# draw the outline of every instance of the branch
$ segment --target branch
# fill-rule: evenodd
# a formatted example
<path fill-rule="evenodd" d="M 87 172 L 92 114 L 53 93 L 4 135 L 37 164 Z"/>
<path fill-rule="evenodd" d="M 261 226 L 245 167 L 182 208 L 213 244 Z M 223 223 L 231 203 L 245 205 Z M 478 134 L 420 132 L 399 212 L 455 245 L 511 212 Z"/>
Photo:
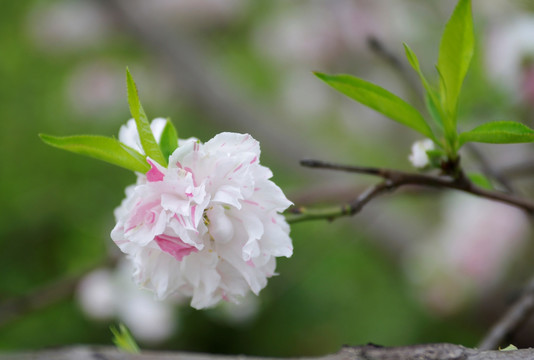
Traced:
<path fill-rule="evenodd" d="M 499 169 L 499 174 L 503 174 L 514 179 L 518 178 L 531 177 L 534 172 L 534 161 L 530 160 L 522 162 L 512 165 Z"/>
<path fill-rule="evenodd" d="M 408 86 L 415 96 L 415 100 L 420 104 L 418 105 L 424 107 L 423 95 L 421 87 L 414 71 L 410 71 L 410 67 L 405 65 L 405 62 L 389 49 L 386 46 L 380 39 L 373 35 L 367 37 L 367 44 L 372 51 L 379 57 L 383 59 L 394 70 L 395 70 L 402 79 Z"/>
<path fill-rule="evenodd" d="M 477 160 L 481 167 L 481 169 L 485 176 L 493 179 L 502 185 L 505 190 L 510 193 L 517 193 L 516 189 L 513 186 L 503 174 L 492 167 L 492 166 L 488 160 L 483 154 L 475 145 L 471 143 L 467 143 L 465 146 Z"/>
<path fill-rule="evenodd" d="M 507 351 L 483 351 L 467 348 L 460 345 L 442 343 L 440 344 L 429 344 L 398 347 L 382 347 L 374 345 L 351 347 L 345 347 L 337 353 L 321 357 L 295 358 L 280 358 L 280 360 L 418 360 L 525 360 L 534 358 L 534 349 L 527 349 Z M 96 359 L 107 360 L 233 360 L 272 360 L 272 358 L 252 357 L 240 355 L 216 355 L 206 354 L 159 352 L 149 351 L 134 355 L 120 352 L 112 347 L 78 346 L 13 354 L 0 354 L 0 360 L 29 360 L 33 359 L 48 360 L 65 360 L 69 359 L 84 360 L 92 360 Z"/>
<path fill-rule="evenodd" d="M 309 209 L 305 207 L 299 207 L 293 208 L 286 216 L 287 223 L 295 223 L 303 221 L 311 220 L 326 219 L 331 221 L 338 217 L 347 216 L 352 216 L 358 212 L 370 201 L 374 198 L 383 193 L 392 190 L 391 186 L 389 182 L 382 182 L 382 183 L 369 187 L 353 201 L 341 207 L 338 206 L 318 209 Z"/>
<path fill-rule="evenodd" d="M 74 293 L 80 281 L 90 272 L 97 268 L 107 266 L 112 266 L 116 261 L 115 257 L 111 256 L 75 275 L 60 279 L 50 284 L 45 285 L 21 296 L 17 296 L 0 302 L 0 327 L 4 326 L 24 315 L 28 313 L 42 309 L 58 302 Z"/>
<path fill-rule="evenodd" d="M 501 202 L 520 208 L 530 214 L 534 213 L 534 202 L 523 199 L 510 194 L 484 189 L 474 185 L 468 179 L 463 176 L 457 178 L 453 178 L 448 176 L 439 176 L 405 172 L 387 169 L 346 165 L 332 163 L 315 160 L 302 160 L 301 165 L 306 167 L 327 169 L 355 173 L 371 175 L 381 177 L 384 181 L 369 188 L 355 200 L 345 205 L 321 209 L 309 209 L 302 207 L 295 208 L 287 216 L 287 221 L 293 223 L 307 220 L 324 219 L 332 220 L 338 217 L 344 216 L 353 215 L 360 211 L 366 204 L 374 198 L 388 191 L 392 191 L 404 185 L 414 185 L 438 188 L 445 188 L 458 190 L 481 197 Z"/>
<path fill-rule="evenodd" d="M 479 346 L 480 350 L 486 350 L 495 349 L 502 345 L 508 335 L 509 335 L 519 328 L 530 316 L 534 311 L 534 279 L 533 277 L 523 291 L 522 296 L 511 306 L 500 320 L 491 328 L 489 332 L 481 342 Z"/>

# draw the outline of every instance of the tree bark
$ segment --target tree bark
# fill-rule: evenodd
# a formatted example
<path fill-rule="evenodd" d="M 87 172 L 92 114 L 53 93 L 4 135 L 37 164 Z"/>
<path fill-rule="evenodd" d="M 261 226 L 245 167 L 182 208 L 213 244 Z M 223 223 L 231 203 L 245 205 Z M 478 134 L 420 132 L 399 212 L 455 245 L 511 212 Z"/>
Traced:
<path fill-rule="evenodd" d="M 277 359 L 281 360 L 506 360 L 521 360 L 534 359 L 534 349 L 528 349 L 505 351 L 494 350 L 482 351 L 448 343 L 440 343 L 436 344 L 428 344 L 399 347 L 384 347 L 373 345 L 369 345 L 353 347 L 344 347 L 338 353 L 319 357 Z M 102 360 L 221 360 L 273 360 L 273 358 L 253 357 L 238 355 L 219 355 L 173 352 L 157 352 L 149 351 L 138 354 L 130 354 L 119 351 L 112 347 L 86 346 L 75 346 L 62 348 L 15 353 L 0 353 L 0 360 Z"/>

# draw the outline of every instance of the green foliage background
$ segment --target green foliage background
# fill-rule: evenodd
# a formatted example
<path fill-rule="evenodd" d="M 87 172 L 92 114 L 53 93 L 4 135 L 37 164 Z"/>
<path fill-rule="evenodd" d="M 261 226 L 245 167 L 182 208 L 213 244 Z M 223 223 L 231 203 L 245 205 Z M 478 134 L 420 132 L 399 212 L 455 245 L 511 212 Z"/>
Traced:
<path fill-rule="evenodd" d="M 108 236 L 113 224 L 113 210 L 122 200 L 125 186 L 134 181 L 134 175 L 122 169 L 45 146 L 36 135 L 41 132 L 60 135 L 79 134 L 117 135 L 119 127 L 129 118 L 125 87 L 121 110 L 85 116 L 74 111 L 65 96 L 65 83 L 77 65 L 91 58 L 113 59 L 119 63 L 148 69 L 157 66 L 157 60 L 133 38 L 119 33 L 110 38 L 104 46 L 57 54 L 44 53 L 34 45 L 28 35 L 28 15 L 40 1 L 8 1 L 2 4 L 0 19 L 0 121 L 0 187 L 1 191 L 0 245 L 0 301 L 26 294 L 67 276 L 76 275 L 102 261 L 114 245 Z M 290 259 L 281 259 L 277 270 L 280 275 L 272 279 L 261 295 L 260 313 L 249 325 L 233 326 L 220 321 L 212 314 L 218 310 L 198 311 L 183 305 L 179 311 L 180 332 L 161 345 L 161 349 L 275 356 L 318 355 L 337 351 L 343 344 L 355 345 L 370 342 L 386 345 L 400 345 L 425 342 L 451 342 L 474 346 L 483 333 L 485 324 L 475 321 L 476 314 L 469 311 L 446 318 L 439 318 L 422 307 L 393 255 L 383 249 L 368 223 L 356 217 L 337 221 L 298 224 L 291 227 L 296 254 Z M 255 23 L 276 9 L 269 1 L 257 1 L 247 9 L 248 13 L 238 22 L 220 31 L 201 33 L 205 47 L 218 56 L 218 69 L 254 99 L 274 108 L 275 95 L 280 89 L 281 70 L 251 49 L 246 35 Z M 20 316 L 0 327 L 0 350 L 32 349 L 82 343 L 112 345 L 109 323 L 93 321 L 85 317 L 72 295 L 52 306 Z M 273 120 L 273 126 L 284 132 L 286 127 L 298 127 L 301 138 L 317 139 L 317 144 L 327 144 L 325 159 L 409 169 L 406 158 L 413 135 L 384 120 L 393 130 L 380 139 L 370 138 L 365 131 L 347 133 L 346 125 L 336 117 L 323 116 L 322 120 L 304 125 L 284 125 Z M 149 118 L 160 116 L 172 118 L 182 137 L 194 136 L 206 141 L 221 130 L 234 131 L 214 122 L 181 99 L 152 103 L 142 96 L 150 90 L 136 77 L 142 100 Z M 289 196 L 317 183 L 313 172 L 284 164 L 263 147 L 262 162 L 273 168 L 275 180 Z M 477 63 L 467 85 L 467 104 L 490 102 L 496 113 L 506 110 L 499 91 L 487 91 L 483 96 L 475 80 L 481 64 Z M 437 13 L 425 39 L 416 41 L 421 47 L 436 43 L 447 15 Z M 395 206 L 414 212 L 429 204 L 424 200 L 410 201 L 402 197 L 385 199 Z M 419 61 L 431 65 L 437 52 L 436 46 L 418 52 Z M 364 122 L 367 113 L 355 108 L 355 119 Z M 461 114 L 472 112 L 476 105 L 461 106 Z M 401 41 L 394 51 L 403 55 Z M 379 64 L 387 74 L 392 71 L 384 64 Z M 333 107 L 341 98 L 334 96 Z"/>

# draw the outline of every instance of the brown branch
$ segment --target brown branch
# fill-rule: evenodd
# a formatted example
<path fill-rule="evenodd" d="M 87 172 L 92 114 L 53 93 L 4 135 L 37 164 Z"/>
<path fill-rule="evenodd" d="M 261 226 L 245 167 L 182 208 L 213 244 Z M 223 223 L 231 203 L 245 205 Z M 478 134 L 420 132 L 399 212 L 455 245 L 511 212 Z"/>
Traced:
<path fill-rule="evenodd" d="M 422 89 L 413 71 L 406 66 L 405 62 L 389 49 L 386 46 L 380 39 L 373 35 L 372 35 L 367 38 L 367 44 L 372 51 L 386 62 L 390 67 L 396 71 L 409 87 L 411 91 L 415 94 L 420 106 L 424 106 Z"/>
<path fill-rule="evenodd" d="M 488 160 L 484 155 L 478 148 L 477 146 L 471 143 L 467 143 L 465 146 L 469 151 L 476 159 L 480 166 L 482 171 L 486 177 L 493 179 L 499 183 L 507 192 L 512 193 L 517 193 L 517 191 L 503 173 L 496 170 L 492 166 Z"/>
<path fill-rule="evenodd" d="M 0 327 L 4 326 L 31 312 L 40 310 L 56 303 L 72 295 L 75 291 L 80 281 L 90 272 L 97 268 L 105 266 L 111 266 L 117 262 L 115 258 L 111 256 L 75 275 L 63 278 L 49 284 L 43 286 L 23 295 L 14 297 L 0 302 Z"/>
<path fill-rule="evenodd" d="M 523 291 L 522 295 L 507 311 L 497 323 L 493 326 L 485 337 L 481 342 L 479 346 L 480 350 L 486 350 L 495 349 L 502 345 L 506 338 L 516 330 L 531 316 L 534 311 L 534 279 L 533 277 Z"/>
<path fill-rule="evenodd" d="M 534 161 L 529 160 L 527 161 L 521 162 L 517 164 L 507 166 L 499 169 L 499 173 L 515 179 L 518 178 L 531 177 L 534 172 Z"/>
<path fill-rule="evenodd" d="M 371 200 L 381 194 L 390 190 L 391 190 L 389 182 L 384 182 L 368 188 L 353 201 L 341 207 L 338 206 L 330 208 L 314 209 L 309 209 L 305 207 L 297 207 L 290 210 L 289 214 L 286 215 L 286 220 L 290 223 L 294 223 L 309 220 L 326 219 L 331 221 L 338 217 L 347 216 L 352 216 L 358 212 Z"/>
<path fill-rule="evenodd" d="M 525 360 L 534 358 L 534 349 L 528 349 L 505 351 L 482 351 L 452 344 L 442 343 L 438 344 L 428 344 L 399 347 L 382 347 L 374 345 L 351 347 L 345 347 L 337 353 L 320 357 L 296 358 L 282 358 L 278 360 L 506 360 Z M 0 354 L 0 360 L 28 360 L 32 359 L 49 360 L 68 360 L 72 359 L 81 360 L 182 360 L 271 360 L 274 358 L 251 357 L 240 355 L 220 355 L 185 353 L 181 352 L 176 353 L 147 351 L 140 354 L 132 354 L 122 353 L 112 347 L 84 346 L 61 348 L 20 353 Z"/>
<path fill-rule="evenodd" d="M 402 186 L 409 185 L 415 185 L 428 187 L 454 189 L 485 198 L 501 202 L 520 208 L 530 214 L 534 213 L 534 202 L 529 201 L 510 194 L 484 189 L 474 185 L 464 176 L 454 178 L 447 176 L 441 176 L 412 173 L 380 168 L 345 165 L 315 160 L 302 160 L 301 165 L 313 168 L 318 168 L 349 172 L 377 176 L 383 178 L 384 182 L 374 185 L 352 202 L 343 206 L 326 209 L 322 209 L 316 210 L 298 207 L 292 210 L 290 215 L 287 218 L 289 222 L 296 222 L 321 218 L 331 220 L 338 217 L 349 215 L 353 215 L 359 211 L 372 199 L 388 191 L 392 191 Z"/>

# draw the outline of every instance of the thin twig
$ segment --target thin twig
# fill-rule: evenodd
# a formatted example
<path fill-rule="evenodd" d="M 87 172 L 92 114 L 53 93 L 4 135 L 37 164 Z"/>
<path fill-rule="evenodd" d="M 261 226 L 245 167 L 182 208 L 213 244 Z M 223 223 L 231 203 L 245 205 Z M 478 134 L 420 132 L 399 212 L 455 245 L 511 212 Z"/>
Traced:
<path fill-rule="evenodd" d="M 507 311 L 502 317 L 490 330 L 481 342 L 478 348 L 481 350 L 489 350 L 496 349 L 501 345 L 502 345 L 506 338 L 523 324 L 530 316 L 534 311 L 534 278 L 532 278 L 523 291 L 522 295 Z"/>
<path fill-rule="evenodd" d="M 388 182 L 382 182 L 382 183 L 369 187 L 353 201 L 341 207 L 340 206 L 317 209 L 309 209 L 305 207 L 299 207 L 292 209 L 290 213 L 286 215 L 286 220 L 290 223 L 295 223 L 308 220 L 326 219 L 330 221 L 343 216 L 351 216 L 357 213 L 372 199 L 385 192 L 390 190 L 390 186 Z"/>
<path fill-rule="evenodd" d="M 111 256 L 91 266 L 75 275 L 69 276 L 43 286 L 23 295 L 4 300 L 0 304 L 0 327 L 4 326 L 31 312 L 40 310 L 58 302 L 72 295 L 75 291 L 80 281 L 90 272 L 101 267 L 111 266 L 116 263 L 116 258 Z"/>
<path fill-rule="evenodd" d="M 514 179 L 519 178 L 528 177 L 532 177 L 534 170 L 534 160 L 530 160 L 505 167 L 499 169 L 498 173 Z"/>
<path fill-rule="evenodd" d="M 455 178 L 447 176 L 439 176 L 405 172 L 389 169 L 345 165 L 315 160 L 302 160 L 301 165 L 313 168 L 318 168 L 349 172 L 377 176 L 383 178 L 385 181 L 370 188 L 354 201 L 345 205 L 321 209 L 310 209 L 299 207 L 295 208 L 287 217 L 288 221 L 293 223 L 308 220 L 324 219 L 331 220 L 339 217 L 353 215 L 359 211 L 372 199 L 388 191 L 392 191 L 404 185 L 414 185 L 438 188 L 454 189 L 485 198 L 505 203 L 512 206 L 520 208 L 530 214 L 534 213 L 534 202 L 520 198 L 510 194 L 484 189 L 474 185 L 466 177 L 462 176 Z"/>
<path fill-rule="evenodd" d="M 488 160 L 484 155 L 478 148 L 478 147 L 471 143 L 467 143 L 465 146 L 471 153 L 476 159 L 480 165 L 481 169 L 485 176 L 489 178 L 493 179 L 499 183 L 504 189 L 510 193 L 517 193 L 517 191 L 503 173 L 495 170 Z"/>
<path fill-rule="evenodd" d="M 409 87 L 415 96 L 420 105 L 424 107 L 422 89 L 416 77 L 414 72 L 408 71 L 410 70 L 402 60 L 397 55 L 387 48 L 381 40 L 375 36 L 373 34 L 367 38 L 367 43 L 369 47 L 375 54 L 381 58 L 396 71 Z"/>

